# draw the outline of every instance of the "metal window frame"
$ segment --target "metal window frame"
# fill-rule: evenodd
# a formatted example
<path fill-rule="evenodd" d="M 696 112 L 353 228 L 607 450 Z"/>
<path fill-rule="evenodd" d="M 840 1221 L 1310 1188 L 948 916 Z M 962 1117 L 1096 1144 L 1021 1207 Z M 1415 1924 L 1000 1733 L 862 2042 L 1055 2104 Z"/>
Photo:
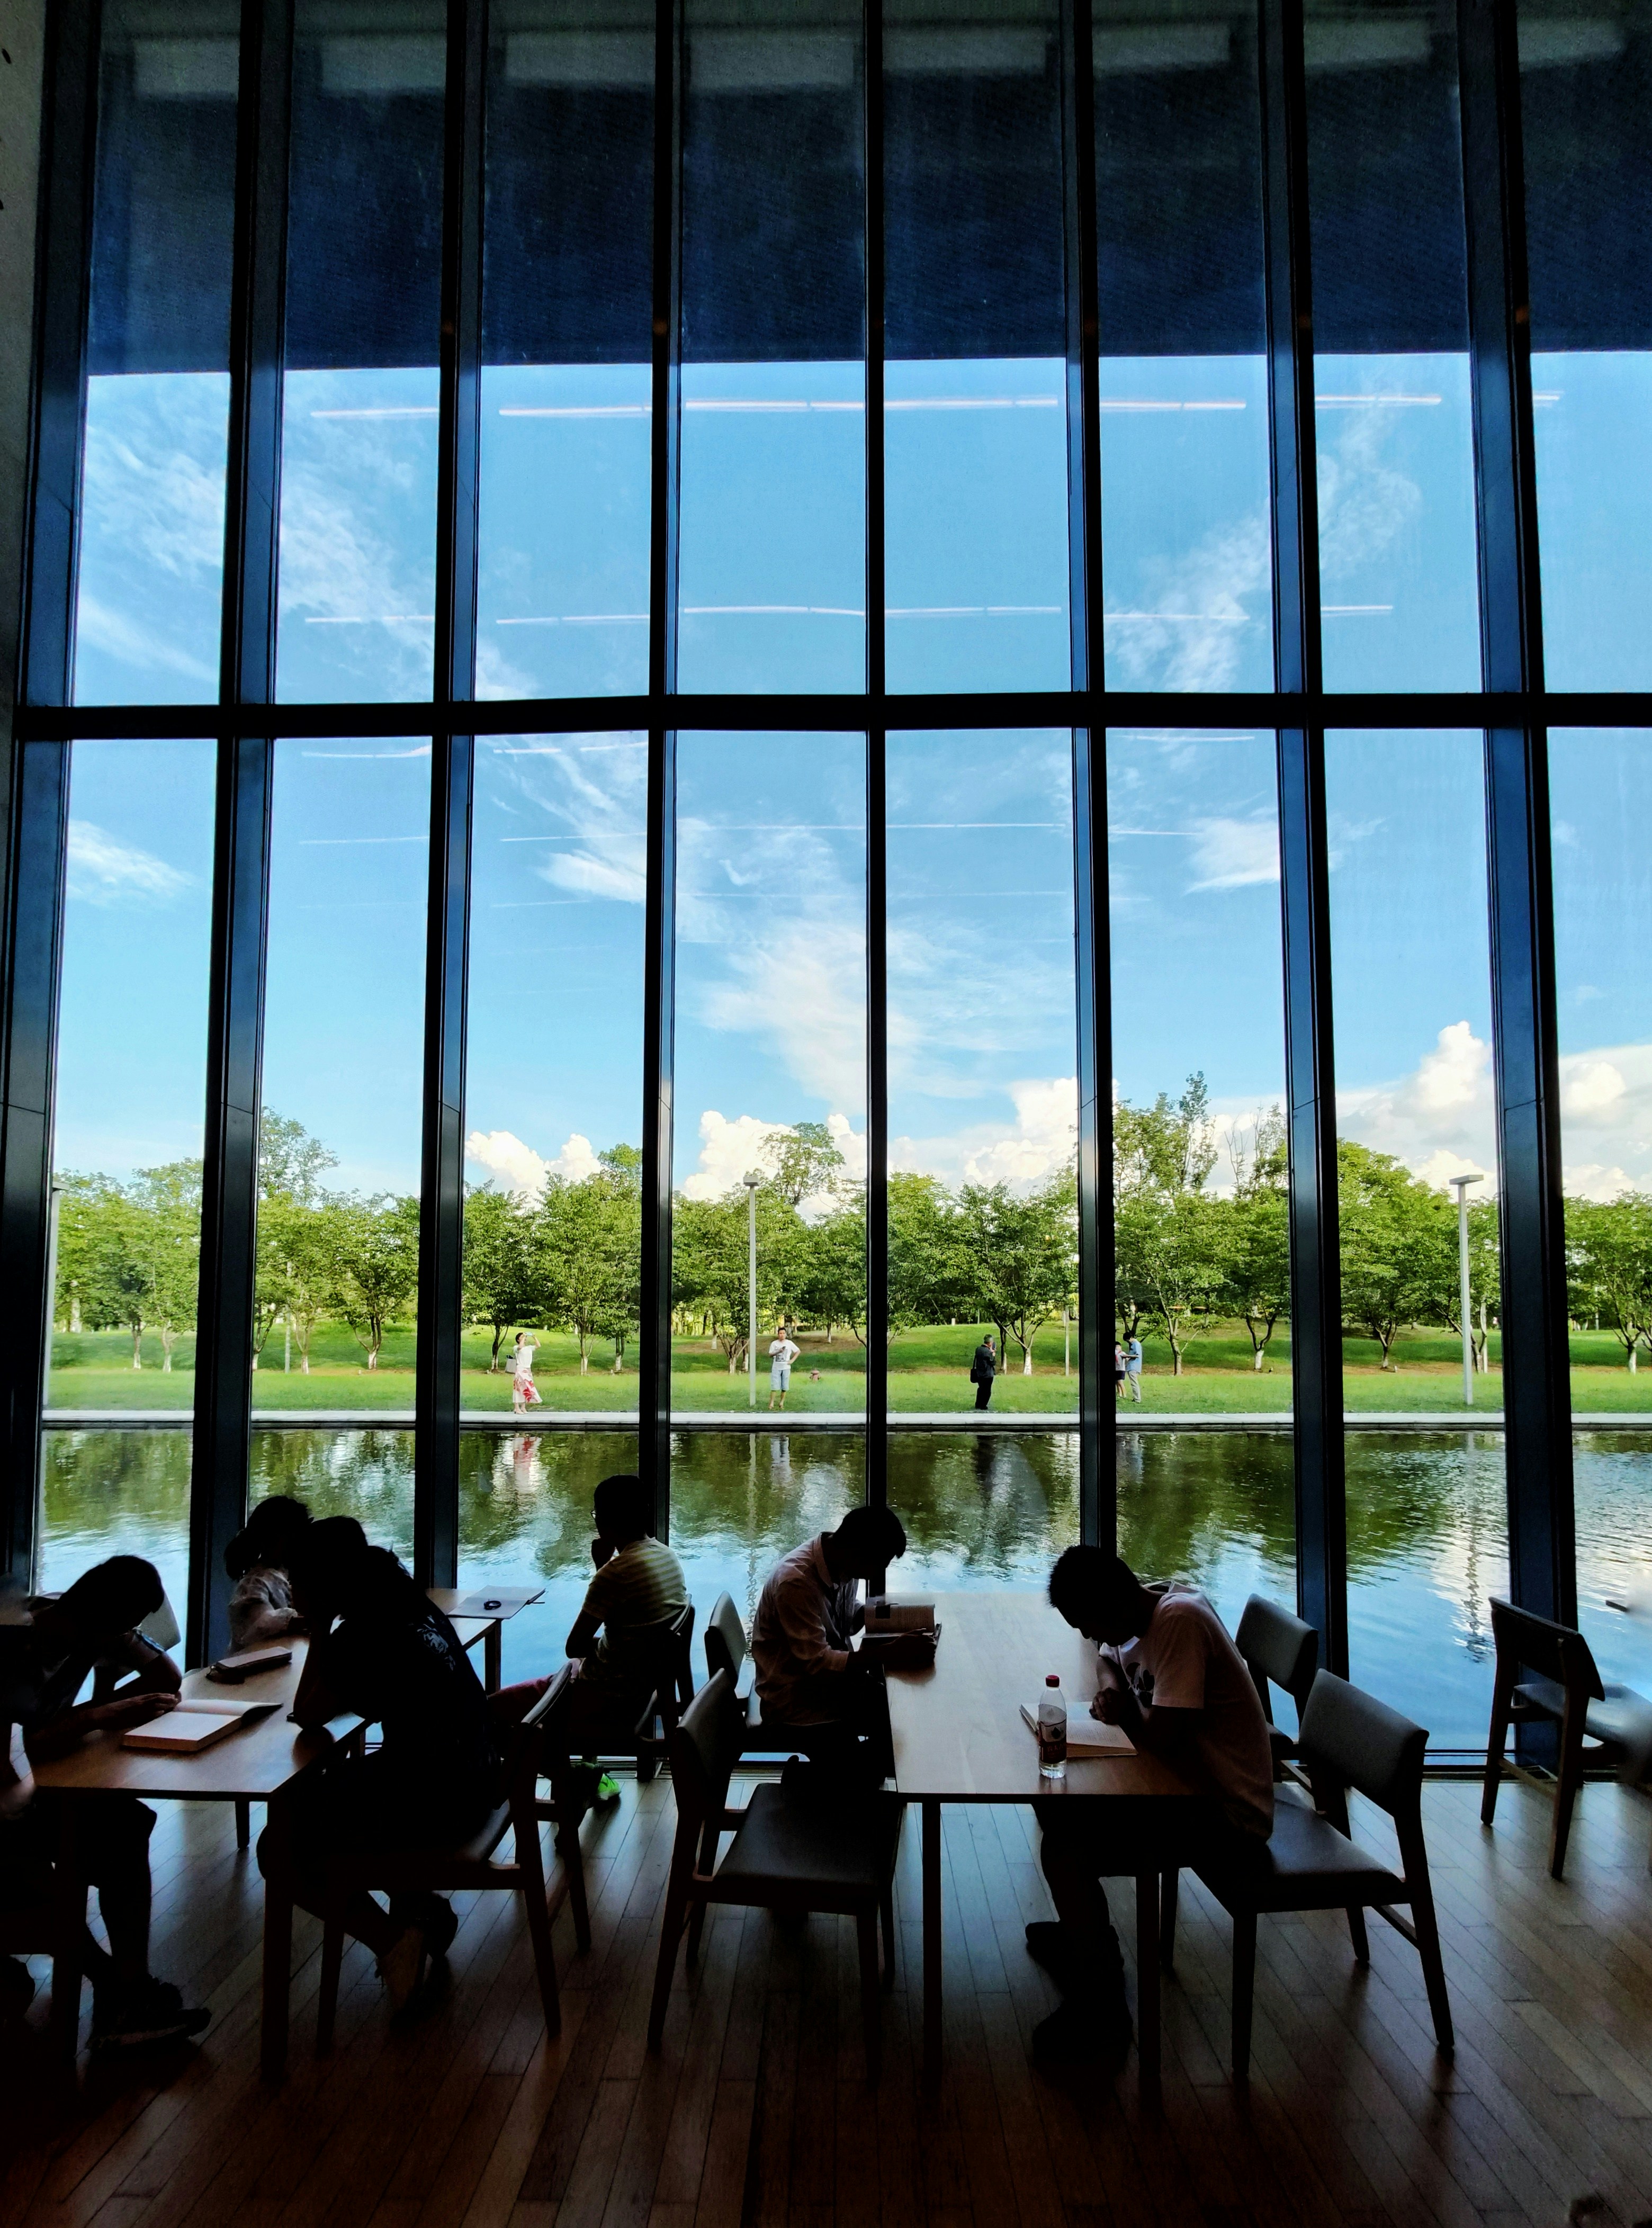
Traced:
<path fill-rule="evenodd" d="M 1327 693 L 1319 663 L 1303 0 L 1258 0 L 1274 523 L 1276 687 L 1192 697 L 1106 688 L 1103 669 L 1093 61 L 1088 0 L 1062 0 L 1073 686 L 1066 691 L 890 694 L 883 631 L 883 86 L 880 0 L 865 0 L 867 573 L 866 688 L 858 695 L 680 693 L 676 685 L 684 0 L 656 0 L 649 686 L 641 695 L 475 702 L 474 689 L 486 0 L 451 0 L 441 349 L 437 653 L 431 701 L 408 704 L 275 705 L 273 648 L 292 0 L 243 0 L 221 700 L 217 706 L 72 707 L 69 698 L 99 40 L 99 0 L 63 0 L 49 13 L 23 637 L 0 932 L 0 1280 L 8 1568 L 32 1567 L 46 1363 L 51 1149 L 69 747 L 74 739 L 213 741 L 218 758 L 201 1331 L 197 1354 L 189 1649 L 196 1660 L 222 1640 L 225 1529 L 240 1521 L 249 1449 L 252 1294 L 271 788 L 277 739 L 432 735 L 415 1489 L 416 1559 L 422 1577 L 457 1571 L 465 971 L 474 743 L 479 736 L 577 731 L 647 733 L 643 1307 L 639 1342 L 640 1463 L 669 1525 L 676 735 L 682 729 L 861 732 L 868 739 L 868 1494 L 887 1493 L 887 1343 L 871 1335 L 887 1277 L 887 737 L 912 730 L 1066 728 L 1073 733 L 1079 1081 L 1081 1526 L 1085 1539 L 1114 1536 L 1104 1333 L 1111 1322 L 1111 1117 L 1105 737 L 1110 724 L 1271 730 L 1277 738 L 1286 1011 L 1299 1599 L 1324 1636 L 1323 1661 L 1347 1664 L 1335 1089 L 1324 823 L 1325 729 L 1473 728 L 1485 733 L 1513 1592 L 1546 1614 L 1575 1616 L 1546 736 L 1550 726 L 1652 729 L 1652 693 L 1546 691 L 1542 682 L 1516 32 L 1508 0 L 1457 0 L 1484 687 L 1479 692 Z"/>

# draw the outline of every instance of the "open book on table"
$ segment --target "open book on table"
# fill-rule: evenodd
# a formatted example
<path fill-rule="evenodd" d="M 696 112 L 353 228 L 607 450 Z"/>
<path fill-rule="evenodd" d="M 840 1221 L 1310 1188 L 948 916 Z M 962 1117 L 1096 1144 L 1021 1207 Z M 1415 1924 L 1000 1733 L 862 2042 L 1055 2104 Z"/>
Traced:
<path fill-rule="evenodd" d="M 1067 1752 L 1073 1757 L 1135 1755 L 1135 1749 L 1122 1728 L 1110 1725 L 1089 1715 L 1087 1706 L 1079 1713 L 1069 1707 L 1067 1724 Z M 1021 1705 L 1021 1717 L 1036 1738 L 1037 1732 L 1037 1706 Z"/>
<path fill-rule="evenodd" d="M 122 1745 L 131 1749 L 183 1754 L 195 1754 L 234 1731 L 246 1719 L 270 1712 L 276 1705 L 265 1701 L 188 1698 L 180 1700 L 173 1709 L 125 1733 Z"/>

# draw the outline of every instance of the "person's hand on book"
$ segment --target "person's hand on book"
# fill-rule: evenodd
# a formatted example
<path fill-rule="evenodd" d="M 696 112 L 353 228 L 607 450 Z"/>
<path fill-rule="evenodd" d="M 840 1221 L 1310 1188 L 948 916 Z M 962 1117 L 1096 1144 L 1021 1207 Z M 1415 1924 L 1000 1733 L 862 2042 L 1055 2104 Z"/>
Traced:
<path fill-rule="evenodd" d="M 919 1670 L 931 1668 L 935 1660 L 938 1631 L 911 1630 L 879 1637 L 870 1637 L 862 1644 L 887 1670 Z"/>
<path fill-rule="evenodd" d="M 144 1692 L 122 1695 L 108 1701 L 91 1706 L 85 1713 L 84 1723 L 116 1732 L 144 1723 L 176 1709 L 179 1698 L 176 1693 Z"/>

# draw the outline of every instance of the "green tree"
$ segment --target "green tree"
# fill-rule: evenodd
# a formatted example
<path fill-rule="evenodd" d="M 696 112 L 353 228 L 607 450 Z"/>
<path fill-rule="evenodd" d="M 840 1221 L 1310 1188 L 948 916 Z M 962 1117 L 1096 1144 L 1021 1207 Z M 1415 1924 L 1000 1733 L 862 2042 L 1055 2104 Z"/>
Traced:
<path fill-rule="evenodd" d="M 488 1322 L 492 1333 L 489 1372 L 499 1371 L 501 1347 L 508 1331 L 527 1320 L 535 1309 L 535 1277 L 532 1216 L 510 1196 L 484 1186 L 468 1190 L 464 1208 L 462 1266 L 464 1303 L 468 1320 Z"/>
<path fill-rule="evenodd" d="M 136 1232 L 146 1252 L 149 1270 L 149 1316 L 162 1338 L 163 1373 L 172 1371 L 174 1348 L 180 1333 L 193 1329 L 197 1320 L 203 1163 L 195 1159 L 138 1170 L 127 1195 L 138 1215 Z"/>
<path fill-rule="evenodd" d="M 867 1316 L 867 1222 L 864 1187 L 856 1187 L 855 1193 L 803 1232 L 794 1288 L 801 1311 L 812 1321 L 827 1324 L 844 1323 L 861 1345 L 869 1344 Z"/>
<path fill-rule="evenodd" d="M 1393 1368 L 1393 1351 L 1399 1332 L 1408 1324 L 1443 1320 L 1444 1262 L 1455 1262 L 1455 1218 L 1447 1198 L 1410 1174 L 1397 1159 L 1345 1138 L 1338 1143 L 1340 1232 L 1343 1314 L 1352 1330 L 1363 1331 L 1379 1342 L 1383 1370 Z"/>
<path fill-rule="evenodd" d="M 770 1135 L 762 1149 L 772 1187 L 795 1211 L 804 1198 L 833 1194 L 841 1181 L 845 1161 L 826 1124 L 803 1121 Z"/>
<path fill-rule="evenodd" d="M 1186 1349 L 1194 1338 L 1213 1328 L 1220 1317 L 1233 1244 L 1234 1203 L 1188 1188 L 1169 1198 L 1143 1190 L 1127 1196 L 1117 1207 L 1115 1227 L 1117 1288 L 1131 1295 L 1141 1314 L 1157 1327 L 1170 1348 L 1174 1375 L 1182 1375 Z"/>
<path fill-rule="evenodd" d="M 946 1322 L 974 1309 L 975 1302 L 970 1285 L 967 1245 L 959 1213 L 938 1177 L 900 1171 L 888 1179 L 888 1239 L 887 1335 L 923 1324 Z"/>
<path fill-rule="evenodd" d="M 606 1328 L 623 1322 L 622 1341 L 637 1319 L 641 1234 L 640 1193 L 630 1181 L 605 1171 L 575 1181 L 552 1177 L 532 1218 L 533 1288 L 546 1321 L 567 1323 L 578 1338 L 581 1375 L 588 1372 L 590 1341 Z"/>
<path fill-rule="evenodd" d="M 1228 1302 L 1244 1323 L 1252 1347 L 1254 1370 L 1263 1369 L 1266 1348 L 1281 1318 L 1290 1314 L 1290 1282 L 1287 1138 L 1284 1119 L 1277 1105 L 1265 1112 L 1258 1111 L 1247 1139 L 1230 1130 L 1227 1141 L 1236 1182 L 1230 1216 L 1226 1269 Z"/>
<path fill-rule="evenodd" d="M 385 1195 L 371 1198 L 352 1194 L 330 1195 L 317 1211 L 318 1236 L 324 1249 L 330 1311 L 347 1323 L 365 1354 L 368 1371 L 376 1371 L 387 1328 L 401 1316 L 418 1290 L 419 1202 L 416 1197 Z"/>
<path fill-rule="evenodd" d="M 1009 1334 L 1021 1348 L 1023 1374 L 1033 1373 L 1033 1342 L 1039 1328 L 1061 1310 L 1072 1291 L 1076 1256 L 1076 1196 L 1071 1172 L 1066 1172 L 1028 1195 L 1016 1195 L 1007 1184 L 964 1186 L 957 1198 L 960 1230 L 970 1264 L 970 1287 L 979 1317 L 995 1322 L 1004 1353 Z"/>
<path fill-rule="evenodd" d="M 1652 1196 L 1630 1191 L 1607 1203 L 1576 1198 L 1566 1201 L 1566 1230 L 1571 1307 L 1575 1316 L 1598 1315 L 1625 1347 L 1628 1370 L 1636 1372 L 1640 1342 L 1652 1340 Z"/>

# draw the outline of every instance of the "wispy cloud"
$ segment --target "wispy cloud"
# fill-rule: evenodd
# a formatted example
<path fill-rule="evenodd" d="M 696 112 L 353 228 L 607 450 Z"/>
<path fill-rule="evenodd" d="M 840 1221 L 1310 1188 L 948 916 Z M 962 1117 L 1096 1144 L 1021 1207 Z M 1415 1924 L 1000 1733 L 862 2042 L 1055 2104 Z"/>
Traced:
<path fill-rule="evenodd" d="M 190 885 L 194 878 L 149 852 L 120 842 L 95 823 L 81 819 L 71 819 L 67 842 L 67 894 L 72 900 L 102 907 L 133 903 L 165 904 Z"/>
<path fill-rule="evenodd" d="M 1242 819 L 1215 817 L 1194 820 L 1191 827 L 1191 863 L 1195 879 L 1189 885 L 1190 890 L 1225 889 L 1277 881 L 1279 875 L 1277 825 L 1272 818 Z"/>
<path fill-rule="evenodd" d="M 890 1166 L 897 1171 L 937 1175 L 949 1184 L 1005 1182 L 1018 1192 L 1030 1189 L 1065 1167 L 1075 1148 L 1078 1103 L 1076 1076 L 1020 1080 L 1008 1086 L 1015 1117 L 1012 1124 L 980 1122 L 951 1134 L 919 1138 L 904 1136 L 890 1139 Z"/>

